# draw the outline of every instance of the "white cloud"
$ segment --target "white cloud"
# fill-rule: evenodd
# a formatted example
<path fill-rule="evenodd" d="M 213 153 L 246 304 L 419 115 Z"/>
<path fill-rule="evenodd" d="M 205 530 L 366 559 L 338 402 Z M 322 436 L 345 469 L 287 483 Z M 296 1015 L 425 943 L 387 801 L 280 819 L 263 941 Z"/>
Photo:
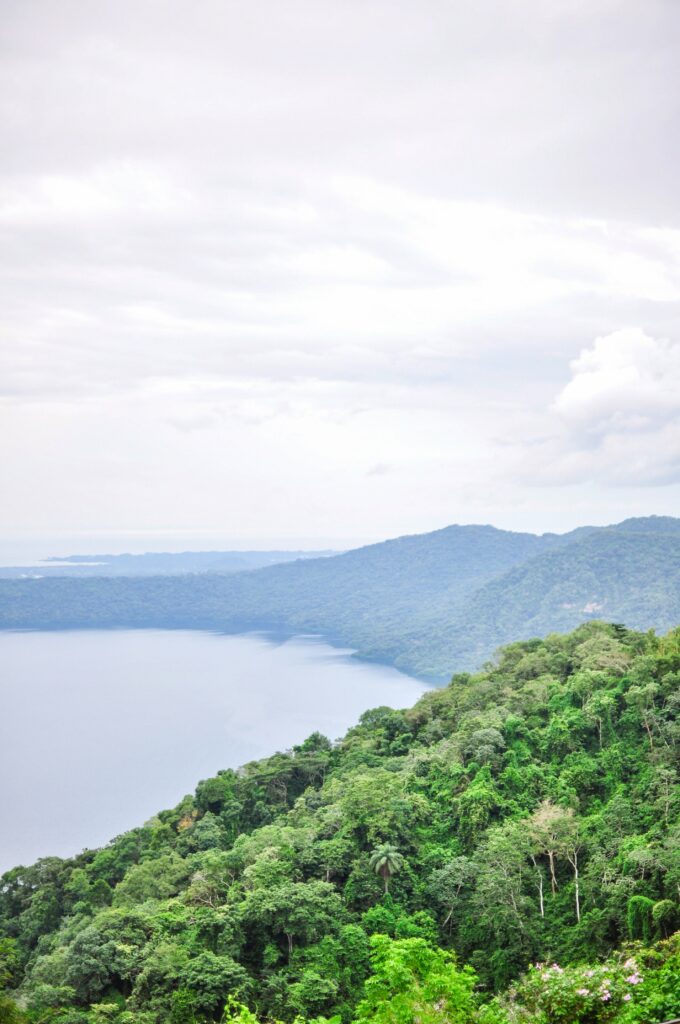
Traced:
<path fill-rule="evenodd" d="M 0 47 L 0 122 L 4 144 L 0 183 L 0 414 L 3 529 L 106 527 L 194 532 L 224 524 L 230 538 L 246 529 L 281 534 L 384 534 L 479 518 L 517 525 L 571 525 L 548 487 L 527 493 L 526 481 L 583 485 L 585 506 L 572 494 L 568 514 L 589 518 L 597 487 L 603 509 L 622 466 L 647 486 L 675 479 L 677 352 L 670 342 L 680 306 L 680 213 L 676 175 L 679 133 L 670 131 L 677 92 L 680 7 L 650 0 L 643 19 L 636 0 L 595 0 L 579 3 L 426 0 L 424 5 L 325 0 L 233 5 L 204 0 L 199 18 L 183 0 L 148 5 L 8 0 Z M 640 324 L 648 334 L 615 334 L 621 324 Z M 564 378 L 570 358 L 592 338 L 594 342 Z"/>
<path fill-rule="evenodd" d="M 464 202 L 419 195 L 380 181 L 341 177 L 308 185 L 305 202 L 258 202 L 258 190 L 223 188 L 174 203 L 166 197 L 184 194 L 166 173 L 156 205 L 145 197 L 155 192 L 145 171 L 131 177 L 129 167 L 124 175 L 96 171 L 83 181 L 83 208 L 76 217 L 78 178 L 59 193 L 58 204 L 36 205 L 34 184 L 27 180 L 25 203 L 15 193 L 7 206 L 5 260 L 0 279 L 6 325 L 0 351 L 5 396 L 86 399 L 94 393 L 134 391 L 149 378 L 204 374 L 228 381 L 253 378 L 399 381 L 414 383 L 459 378 L 460 361 L 513 351 L 520 362 L 540 346 L 562 344 L 564 308 L 568 308 L 572 330 L 591 318 L 593 303 L 601 319 L 620 302 L 650 305 L 664 315 L 658 292 L 680 298 L 680 232 L 668 230 L 653 242 L 634 224 L 584 222 L 506 209 L 496 203 Z M 618 258 L 634 262 L 640 273 L 624 279 L 611 271 Z M 527 317 L 545 325 L 532 339 L 524 331 Z M 24 266 L 26 238 L 42 255 Z M 55 215 L 66 233 L 54 247 Z"/>
<path fill-rule="evenodd" d="M 522 476 L 536 484 L 574 484 L 652 487 L 666 487 L 680 482 L 680 345 L 665 339 L 654 338 L 638 327 L 627 327 L 598 338 L 571 363 L 571 378 L 557 396 L 543 422 L 545 435 L 532 445 L 519 440 L 516 455 Z"/>
<path fill-rule="evenodd" d="M 601 435 L 613 432 L 631 432 L 654 429 L 673 417 L 680 416 L 680 344 L 672 344 L 668 339 L 655 339 L 639 328 L 625 328 L 596 339 L 592 348 L 586 349 L 571 364 L 572 378 L 557 397 L 553 407 L 569 425 L 594 435 Z"/>

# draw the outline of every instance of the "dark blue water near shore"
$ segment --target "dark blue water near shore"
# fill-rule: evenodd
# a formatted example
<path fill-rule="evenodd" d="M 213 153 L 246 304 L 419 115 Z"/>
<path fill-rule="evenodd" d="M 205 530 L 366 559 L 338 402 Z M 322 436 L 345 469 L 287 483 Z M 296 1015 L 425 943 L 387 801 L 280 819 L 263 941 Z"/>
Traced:
<path fill-rule="evenodd" d="M 409 707 L 426 688 L 422 683 L 385 666 L 360 662 L 314 638 L 270 639 L 258 635 L 228 636 L 190 631 L 122 630 L 12 633 L 0 633 L 0 861 L 0 871 L 48 855 L 68 855 L 100 844 L 147 819 L 156 811 L 175 804 L 202 777 L 291 746 L 316 729 L 335 739 L 367 708 L 384 704 Z"/>

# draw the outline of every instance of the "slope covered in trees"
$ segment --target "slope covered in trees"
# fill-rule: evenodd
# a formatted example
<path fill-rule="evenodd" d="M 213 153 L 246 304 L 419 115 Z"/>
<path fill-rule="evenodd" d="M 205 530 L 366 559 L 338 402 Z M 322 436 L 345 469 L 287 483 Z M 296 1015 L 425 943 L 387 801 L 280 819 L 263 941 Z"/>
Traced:
<path fill-rule="evenodd" d="M 453 615 L 433 613 L 418 639 L 430 653 L 434 667 L 442 664 L 455 653 L 466 666 L 479 666 L 492 650 L 515 639 L 574 629 L 583 620 L 606 618 L 634 628 L 665 632 L 680 620 L 680 520 L 633 520 L 611 528 L 582 535 L 574 542 L 549 550 L 484 585 Z"/>
<path fill-rule="evenodd" d="M 142 626 L 227 629 L 274 628 L 323 633 L 359 649 L 363 655 L 394 663 L 404 652 L 405 631 L 436 602 L 446 608 L 457 606 L 482 584 L 558 541 L 556 537 L 509 533 L 489 527 L 451 527 L 436 533 L 399 539 L 351 551 L 333 558 L 313 559 L 231 576 L 205 575 L 140 579 L 53 579 L 0 581 L 0 628 L 38 628 Z"/>
<path fill-rule="evenodd" d="M 581 622 L 603 617 L 639 629 L 667 630 L 680 619 L 680 519 L 648 517 L 604 529 L 583 528 L 562 536 L 511 533 L 488 526 L 453 526 L 434 533 L 397 539 L 328 558 L 310 559 L 227 576 L 210 573 L 176 577 L 0 580 L 0 628 L 150 627 L 199 628 L 235 631 L 263 628 L 320 633 L 355 648 L 363 655 L 427 678 L 444 680 L 453 665 L 469 669 L 480 667 L 502 642 L 574 628 Z"/>
<path fill-rule="evenodd" d="M 456 675 L 449 686 L 428 692 L 411 710 L 373 709 L 335 746 L 317 733 L 295 749 L 200 782 L 193 795 L 101 849 L 67 860 L 50 858 L 8 872 L 0 882 L 0 977 L 22 1010 L 5 1000 L 6 1019 L 77 1024 L 183 1024 L 224 1019 L 236 1023 L 336 1016 L 344 1022 L 460 1024 L 659 1022 L 680 1014 L 680 948 L 673 934 L 680 923 L 680 810 L 677 709 L 680 702 L 680 628 L 661 638 L 593 621 L 569 634 L 512 644 L 481 675 Z"/>

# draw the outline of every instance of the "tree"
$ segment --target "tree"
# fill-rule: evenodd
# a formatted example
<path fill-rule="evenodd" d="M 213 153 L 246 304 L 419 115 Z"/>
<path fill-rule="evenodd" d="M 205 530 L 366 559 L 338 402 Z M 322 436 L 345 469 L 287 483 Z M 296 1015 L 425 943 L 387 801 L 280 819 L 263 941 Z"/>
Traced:
<path fill-rule="evenodd" d="M 186 989 L 176 989 L 172 994 L 169 1024 L 195 1024 L 194 1007 L 194 1000 L 192 994 Z"/>
<path fill-rule="evenodd" d="M 649 898 L 641 895 L 635 895 L 629 899 L 627 907 L 627 923 L 630 939 L 641 939 L 647 943 L 651 937 L 654 903 Z"/>
<path fill-rule="evenodd" d="M 680 801 L 680 787 L 678 775 L 675 769 L 662 764 L 656 767 L 650 786 L 650 790 L 656 797 L 653 805 L 662 812 L 665 825 L 669 824 L 672 811 L 676 810 Z"/>
<path fill-rule="evenodd" d="M 141 970 L 136 974 L 132 996 L 136 1005 L 153 1005 L 155 1009 L 166 1012 L 171 1005 L 170 1001 L 187 962 L 188 956 L 186 949 L 171 941 L 163 940 L 150 949 L 146 956 Z"/>
<path fill-rule="evenodd" d="M 665 899 L 655 903 L 652 909 L 652 917 L 658 937 L 667 938 L 672 932 L 678 916 L 676 906 L 671 900 Z"/>
<path fill-rule="evenodd" d="M 459 820 L 459 833 L 468 848 L 472 848 L 479 840 L 484 831 L 488 828 L 494 816 L 499 811 L 501 804 L 500 795 L 492 777 L 489 765 L 485 765 L 477 773 L 474 778 L 457 800 L 457 808 Z"/>
<path fill-rule="evenodd" d="M 565 848 L 565 855 L 573 870 L 574 882 L 575 914 L 577 922 L 581 922 L 580 889 L 579 862 L 578 859 L 580 850 L 582 844 L 578 827 L 578 823 L 575 822 L 575 827 L 566 839 Z"/>
<path fill-rule="evenodd" d="M 357 1007 L 355 1024 L 454 1024 L 467 1024 L 473 1020 L 475 975 L 470 968 L 458 969 L 453 955 L 441 949 L 433 949 L 422 938 L 410 938 L 395 941 L 383 935 L 375 935 L 371 941 L 371 952 L 372 975 L 365 984 L 365 995 Z"/>
<path fill-rule="evenodd" d="M 214 909 L 225 902 L 227 893 L 234 876 L 232 867 L 229 861 L 228 854 L 214 850 L 209 850 L 202 854 L 197 862 L 197 869 L 192 876 L 188 887 L 185 891 L 185 899 L 189 903 Z"/>
<path fill-rule="evenodd" d="M 552 895 L 556 894 L 558 886 L 556 872 L 556 858 L 561 852 L 563 847 L 565 828 L 570 815 L 569 811 L 554 804 L 549 800 L 544 800 L 530 818 L 528 824 L 528 833 L 531 839 L 535 854 L 547 856 L 549 865 Z"/>
<path fill-rule="evenodd" d="M 371 869 L 382 877 L 384 884 L 384 891 L 386 895 L 389 891 L 389 882 L 391 877 L 395 874 L 400 871 L 404 863 L 404 859 L 398 849 L 389 843 L 384 843 L 378 847 L 372 852 L 370 862 Z"/>
<path fill-rule="evenodd" d="M 654 750 L 654 730 L 657 725 L 657 717 L 656 702 L 660 688 L 655 682 L 651 681 L 631 686 L 625 695 L 626 704 L 637 712 L 647 735 L 650 750 Z"/>
<path fill-rule="evenodd" d="M 180 987 L 190 992 L 193 1008 L 211 1015 L 213 1019 L 224 1006 L 230 996 L 241 997 L 249 993 L 251 986 L 251 980 L 246 970 L 231 957 L 224 955 L 220 956 L 204 951 L 188 962 L 180 977 Z"/>
<path fill-rule="evenodd" d="M 256 889 L 248 894 L 241 911 L 244 922 L 267 928 L 274 937 L 285 936 L 289 960 L 292 955 L 295 940 L 305 943 L 337 930 L 343 922 L 344 912 L 342 903 L 333 885 L 320 881 L 305 882 L 286 882 L 271 888 Z"/>
<path fill-rule="evenodd" d="M 189 868 L 186 861 L 172 851 L 131 867 L 116 888 L 113 902 L 115 907 L 124 907 L 154 899 L 164 899 L 178 892 L 186 882 L 189 874 Z"/>
<path fill-rule="evenodd" d="M 0 1024 L 23 1024 L 27 1019 L 13 1000 L 0 992 Z"/>
<path fill-rule="evenodd" d="M 447 912 L 442 924 L 442 928 L 449 924 L 451 929 L 455 910 L 460 900 L 463 890 L 471 885 L 477 874 L 478 869 L 476 863 L 464 856 L 459 856 L 448 862 L 441 868 L 434 871 L 430 877 L 428 889 L 432 897 Z"/>
<path fill-rule="evenodd" d="M 136 973 L 142 951 L 146 948 L 151 930 L 148 920 L 136 910 L 111 909 L 101 912 L 93 922 L 78 932 L 66 950 L 60 982 L 73 987 L 79 1000 L 85 1003 L 96 1001 L 113 984 L 125 995 L 129 994 L 133 977 Z"/>
<path fill-rule="evenodd" d="M 498 760 L 505 747 L 505 742 L 502 734 L 496 728 L 483 728 L 472 733 L 464 749 L 469 761 L 475 762 L 480 765 L 493 764 Z"/>
<path fill-rule="evenodd" d="M 478 873 L 473 902 L 480 922 L 495 935 L 508 942 L 516 936 L 523 944 L 532 903 L 525 893 L 525 880 L 528 873 L 529 838 L 522 822 L 509 821 L 488 831 L 487 840 L 477 854 Z"/>
<path fill-rule="evenodd" d="M 604 727 L 610 722 L 612 713 L 616 707 L 616 701 L 614 695 L 604 690 L 598 690 L 589 697 L 584 708 L 587 717 L 596 723 L 598 731 L 598 742 L 601 750 L 603 746 L 603 735 Z"/>
<path fill-rule="evenodd" d="M 532 816 L 529 823 L 529 832 L 533 846 L 533 854 L 547 854 L 550 868 L 552 892 L 554 897 L 557 889 L 555 866 L 556 857 L 565 857 L 572 869 L 574 881 L 575 905 L 576 921 L 581 921 L 580 893 L 579 854 L 583 844 L 583 839 L 580 824 L 572 808 L 564 808 L 553 804 L 547 800 L 542 803 Z"/>
<path fill-rule="evenodd" d="M 10 984 L 19 966 L 19 960 L 16 942 L 13 938 L 0 938 L 0 991 L 7 987 L 11 987 Z"/>

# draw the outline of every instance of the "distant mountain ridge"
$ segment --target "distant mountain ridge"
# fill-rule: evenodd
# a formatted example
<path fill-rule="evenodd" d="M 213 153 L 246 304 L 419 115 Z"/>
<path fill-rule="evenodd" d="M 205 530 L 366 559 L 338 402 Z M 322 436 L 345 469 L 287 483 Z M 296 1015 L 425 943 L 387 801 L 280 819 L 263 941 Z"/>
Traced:
<path fill-rule="evenodd" d="M 206 573 L 194 575 L 74 579 L 0 580 L 0 628 L 156 627 L 217 629 L 232 632 L 257 629 L 315 632 L 357 649 L 361 656 L 388 663 L 425 678 L 444 680 L 454 671 L 479 667 L 502 643 L 575 628 L 580 622 L 600 618 L 623 623 L 631 628 L 669 630 L 680 618 L 680 519 L 669 517 L 629 519 L 610 527 L 583 527 L 564 535 L 515 533 L 488 526 L 450 526 L 432 533 L 402 537 L 330 557 L 306 559 L 228 575 Z"/>
<path fill-rule="evenodd" d="M 230 573 L 250 570 L 284 562 L 308 558 L 327 557 L 339 553 L 331 550 L 306 551 L 296 550 L 269 550 L 265 551 L 206 551 L 129 553 L 56 556 L 45 559 L 37 565 L 0 567 L 0 578 L 22 578 L 26 576 L 51 576 L 70 575 L 82 577 L 99 576 L 176 575 L 186 573 L 209 572 Z"/>

